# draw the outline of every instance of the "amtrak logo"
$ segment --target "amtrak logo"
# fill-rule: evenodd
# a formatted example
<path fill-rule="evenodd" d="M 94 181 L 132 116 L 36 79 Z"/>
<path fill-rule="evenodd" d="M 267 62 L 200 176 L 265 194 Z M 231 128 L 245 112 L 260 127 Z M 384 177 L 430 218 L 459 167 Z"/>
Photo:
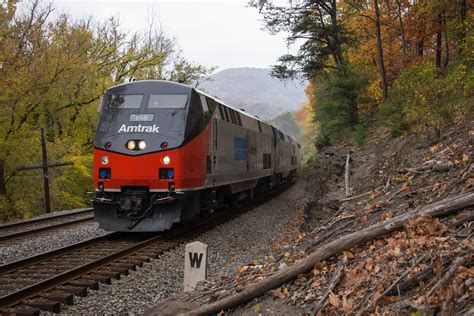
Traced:
<path fill-rule="evenodd" d="M 127 126 L 124 124 L 123 123 L 118 131 L 118 133 L 124 132 L 125 133 L 136 133 L 140 132 L 149 133 L 159 133 L 159 127 L 154 124 L 152 125 L 154 126 L 144 126 L 140 124 L 137 126 Z"/>

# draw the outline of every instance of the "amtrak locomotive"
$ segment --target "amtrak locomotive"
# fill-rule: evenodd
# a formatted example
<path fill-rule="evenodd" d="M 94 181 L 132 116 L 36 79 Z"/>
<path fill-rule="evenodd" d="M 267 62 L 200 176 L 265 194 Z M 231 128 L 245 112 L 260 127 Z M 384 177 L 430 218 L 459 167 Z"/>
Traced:
<path fill-rule="evenodd" d="M 268 124 L 220 101 L 190 86 L 167 81 L 143 80 L 119 85 L 108 89 L 101 102 L 100 117 L 94 141 L 94 182 L 97 196 L 93 202 L 95 217 L 101 228 L 113 231 L 161 231 L 169 229 L 175 223 L 193 219 L 199 212 L 215 209 L 263 194 L 282 182 L 290 181 L 295 176 L 300 162 L 299 145 L 294 139 Z"/>

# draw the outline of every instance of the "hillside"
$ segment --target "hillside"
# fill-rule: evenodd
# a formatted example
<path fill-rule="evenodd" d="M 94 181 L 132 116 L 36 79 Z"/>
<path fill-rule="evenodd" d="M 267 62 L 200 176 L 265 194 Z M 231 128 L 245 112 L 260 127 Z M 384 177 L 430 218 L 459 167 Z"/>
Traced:
<path fill-rule="evenodd" d="M 474 311 L 472 298 L 474 273 L 472 247 L 474 191 L 472 167 L 474 123 L 466 120 L 444 130 L 441 138 L 434 142 L 427 132 L 413 133 L 394 139 L 386 131 L 370 130 L 370 141 L 362 147 L 347 142 L 322 150 L 302 170 L 299 181 L 285 192 L 286 212 L 292 216 L 283 232 L 258 256 L 253 256 L 245 265 L 234 267 L 228 277 L 209 273 L 209 281 L 200 285 L 195 292 L 170 296 L 147 311 L 144 315 L 172 315 L 182 313 L 189 315 L 206 315 L 224 311 L 226 315 L 469 315 Z M 257 232 L 262 235 L 267 228 L 262 224 Z M 273 214 L 278 214 L 278 206 L 272 205 Z M 245 249 L 239 258 L 251 250 Z"/>
<path fill-rule="evenodd" d="M 301 84 L 298 82 L 284 82 L 270 76 L 270 69 L 252 68 L 244 67 L 246 68 L 236 68 L 226 69 L 210 76 L 211 79 L 200 83 L 199 88 L 217 97 L 225 102 L 243 109 L 252 115 L 256 115 L 265 120 L 271 119 L 283 113 L 288 111 L 292 112 L 298 110 L 301 105 L 306 99 L 304 92 L 305 83 Z"/>

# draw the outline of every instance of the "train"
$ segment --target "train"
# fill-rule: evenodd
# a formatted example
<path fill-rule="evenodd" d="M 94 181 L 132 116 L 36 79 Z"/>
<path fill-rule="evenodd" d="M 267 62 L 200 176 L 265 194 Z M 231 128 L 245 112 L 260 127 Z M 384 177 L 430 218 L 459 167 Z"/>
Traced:
<path fill-rule="evenodd" d="M 193 221 L 198 215 L 267 194 L 276 186 L 294 179 L 301 162 L 299 142 L 272 125 L 189 85 L 163 80 L 141 80 L 121 84 L 107 89 L 100 102 L 98 124 L 95 133 L 93 155 L 94 163 L 93 178 L 95 189 L 95 197 L 93 201 L 94 216 L 100 227 L 109 231 L 134 232 L 158 232 L 168 230 L 176 223 Z"/>

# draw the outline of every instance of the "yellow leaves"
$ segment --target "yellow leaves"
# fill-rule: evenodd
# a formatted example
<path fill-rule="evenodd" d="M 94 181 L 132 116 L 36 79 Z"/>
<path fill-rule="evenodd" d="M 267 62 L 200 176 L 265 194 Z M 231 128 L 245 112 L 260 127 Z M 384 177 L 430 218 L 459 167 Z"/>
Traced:
<path fill-rule="evenodd" d="M 341 302 L 337 295 L 336 295 L 331 292 L 329 295 L 329 300 L 330 304 L 334 306 L 335 307 L 340 307 L 338 306 L 342 303 Z"/>
<path fill-rule="evenodd" d="M 321 283 L 318 279 L 315 279 L 311 284 L 312 287 L 320 287 Z"/>
<path fill-rule="evenodd" d="M 259 313 L 261 309 L 261 305 L 262 304 L 259 303 L 255 304 L 253 308 L 255 313 Z"/>
<path fill-rule="evenodd" d="M 284 287 L 280 287 L 272 292 L 273 299 L 274 298 L 281 298 L 279 299 L 286 297 L 288 294 L 288 288 Z"/>
<path fill-rule="evenodd" d="M 353 304 L 351 300 L 348 300 L 346 296 L 344 295 L 342 299 L 342 307 L 345 312 L 348 313 L 352 310 Z"/>
<path fill-rule="evenodd" d="M 439 151 L 440 147 L 444 146 L 442 145 L 444 144 L 438 144 L 433 146 L 432 146 L 429 148 L 430 152 L 434 154 L 435 153 Z"/>
<path fill-rule="evenodd" d="M 318 273 L 324 270 L 325 268 L 326 270 L 326 262 L 317 262 L 316 264 L 315 262 L 313 273 L 315 272 L 319 272 Z"/>
<path fill-rule="evenodd" d="M 469 178 L 464 182 L 469 186 L 474 186 L 474 177 L 471 177 Z"/>
<path fill-rule="evenodd" d="M 379 269 L 381 269 L 379 264 L 376 264 L 374 268 L 374 272 L 377 273 L 381 270 Z"/>
<path fill-rule="evenodd" d="M 352 252 L 351 252 L 347 250 L 343 251 L 342 252 L 343 256 L 347 257 L 349 259 L 354 259 L 355 257 Z"/>

